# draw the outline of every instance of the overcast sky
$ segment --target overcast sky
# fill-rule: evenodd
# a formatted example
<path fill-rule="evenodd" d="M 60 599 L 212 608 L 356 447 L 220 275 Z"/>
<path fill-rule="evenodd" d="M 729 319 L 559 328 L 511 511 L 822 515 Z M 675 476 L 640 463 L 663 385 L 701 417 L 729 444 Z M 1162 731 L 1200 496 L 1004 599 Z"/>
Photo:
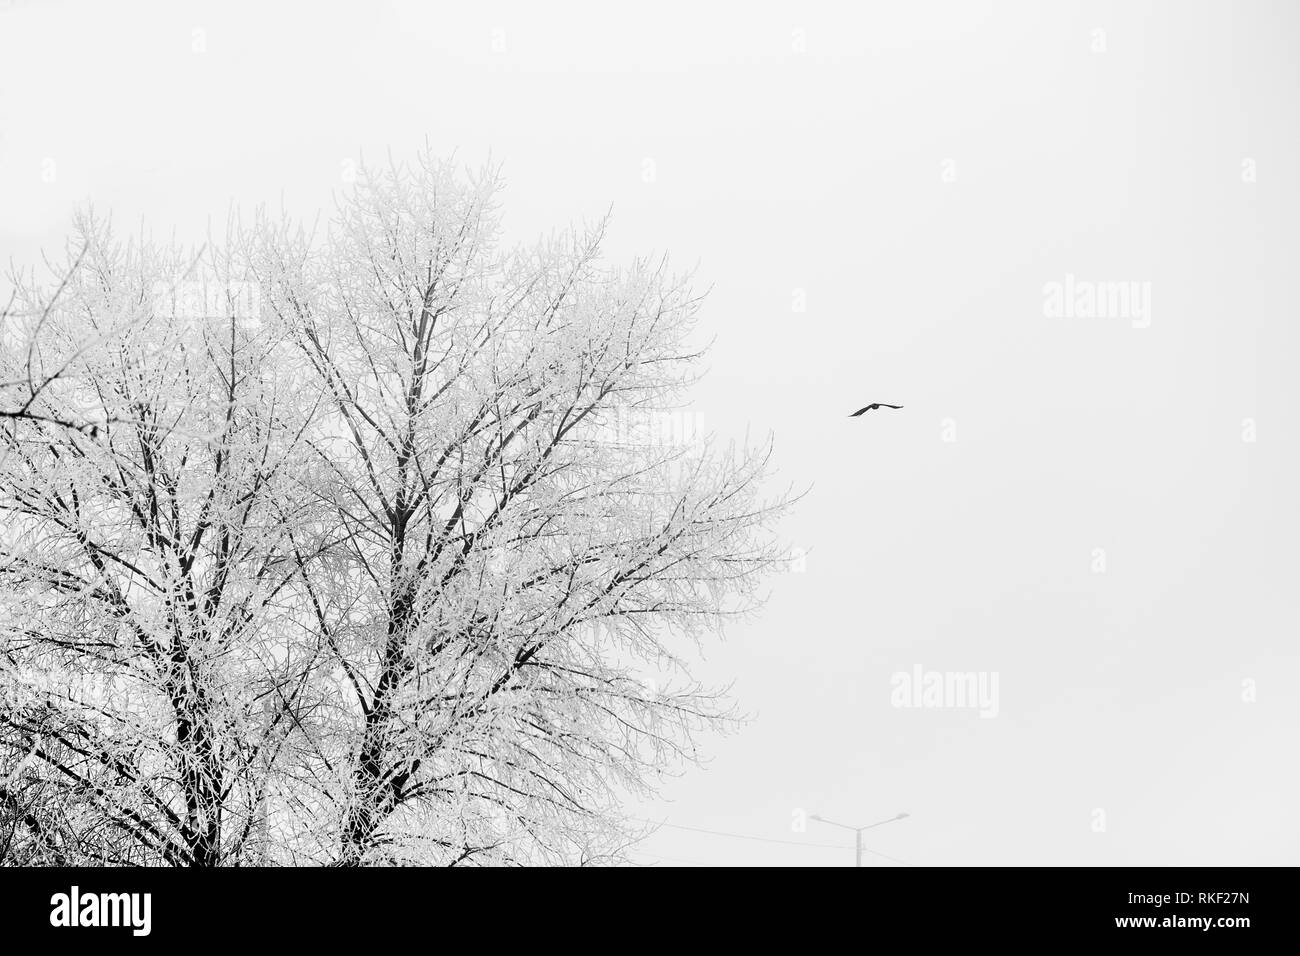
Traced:
<path fill-rule="evenodd" d="M 854 826 L 911 813 L 865 836 L 867 848 L 911 864 L 1300 864 L 1298 565 L 1297 345 L 1300 194 L 1300 16 L 1292 3 L 651 3 L 90 3 L 0 0 L 0 259 L 28 266 L 61 247 L 74 208 L 90 199 L 120 227 L 197 240 L 232 208 L 268 202 L 307 216 L 328 208 L 358 155 L 408 157 L 426 140 L 439 152 L 504 164 L 506 226 L 520 239 L 614 210 L 608 258 L 665 251 L 712 288 L 700 331 L 716 339 L 694 411 L 720 435 L 775 435 L 780 484 L 812 489 L 782 530 L 803 561 L 775 580 L 763 614 L 733 628 L 700 666 L 701 677 L 727 683 L 752 721 L 737 735 L 706 740 L 710 760 L 633 812 L 669 824 L 641 845 L 644 863 L 852 865 L 852 834 L 800 818 L 813 812 Z M 896 707 L 894 675 L 915 671 L 997 677 L 995 707 Z M 1087 308 L 1088 283 L 1118 283 L 1125 300 Z M 848 412 L 876 400 L 906 406 L 849 419 Z"/>

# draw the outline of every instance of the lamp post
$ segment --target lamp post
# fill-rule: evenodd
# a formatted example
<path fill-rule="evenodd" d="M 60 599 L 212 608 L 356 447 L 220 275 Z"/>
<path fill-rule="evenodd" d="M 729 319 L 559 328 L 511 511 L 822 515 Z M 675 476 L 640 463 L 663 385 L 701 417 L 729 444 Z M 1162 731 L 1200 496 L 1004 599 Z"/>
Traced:
<path fill-rule="evenodd" d="M 810 815 L 811 820 L 853 831 L 855 835 L 855 867 L 862 867 L 862 832 L 876 827 L 907 818 L 909 814 L 904 811 L 895 816 L 872 824 L 860 827 L 854 827 L 828 820 L 816 814 Z"/>

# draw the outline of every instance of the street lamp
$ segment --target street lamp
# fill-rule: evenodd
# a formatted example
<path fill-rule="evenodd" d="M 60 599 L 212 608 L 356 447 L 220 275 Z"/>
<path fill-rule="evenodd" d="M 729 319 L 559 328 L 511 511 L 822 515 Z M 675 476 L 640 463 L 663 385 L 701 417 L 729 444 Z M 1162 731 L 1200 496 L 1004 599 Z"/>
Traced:
<path fill-rule="evenodd" d="M 869 829 L 907 818 L 909 814 L 905 812 L 901 812 L 895 816 L 869 825 L 858 827 L 854 827 L 828 820 L 816 814 L 809 815 L 811 820 L 853 831 L 855 835 L 856 850 L 855 867 L 862 867 L 862 832 Z"/>

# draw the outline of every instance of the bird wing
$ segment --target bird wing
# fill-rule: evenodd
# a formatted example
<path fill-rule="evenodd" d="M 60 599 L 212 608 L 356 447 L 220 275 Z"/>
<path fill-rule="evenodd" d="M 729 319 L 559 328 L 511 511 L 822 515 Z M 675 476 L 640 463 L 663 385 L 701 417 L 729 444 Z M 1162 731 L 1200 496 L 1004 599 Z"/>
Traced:
<path fill-rule="evenodd" d="M 851 414 L 849 417 L 859 417 L 867 411 L 877 409 L 881 407 L 885 407 L 893 409 L 900 409 L 904 407 L 900 405 L 894 405 L 886 403 L 872 403 Z"/>

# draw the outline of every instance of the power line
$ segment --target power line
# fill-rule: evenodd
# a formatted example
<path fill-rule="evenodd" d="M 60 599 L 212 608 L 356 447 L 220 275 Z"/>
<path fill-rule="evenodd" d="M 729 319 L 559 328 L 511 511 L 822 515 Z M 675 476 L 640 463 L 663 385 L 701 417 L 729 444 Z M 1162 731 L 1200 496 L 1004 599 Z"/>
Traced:
<path fill-rule="evenodd" d="M 758 842 L 813 848 L 824 848 L 841 850 L 856 849 L 853 846 L 778 839 L 744 834 L 740 834 L 651 820 L 643 818 L 636 818 L 653 825 L 735 839 L 740 839 Z M 911 864 L 886 854 L 863 847 L 863 851 L 883 858 L 904 866 L 911 866 Z"/>
<path fill-rule="evenodd" d="M 669 856 L 648 851 L 632 848 L 632 852 L 658 860 L 686 864 L 693 866 L 708 867 L 713 865 L 703 861 L 673 856 Z"/>
<path fill-rule="evenodd" d="M 660 826 L 718 836 L 762 842 L 816 848 L 829 848 L 841 850 L 854 848 L 850 846 L 800 841 L 794 841 L 740 834 L 732 833 L 638 818 L 645 822 Z"/>
<path fill-rule="evenodd" d="M 886 859 L 903 866 L 912 866 L 912 864 L 894 857 L 870 849 L 865 847 L 862 847 L 863 852 L 869 853 Z"/>

